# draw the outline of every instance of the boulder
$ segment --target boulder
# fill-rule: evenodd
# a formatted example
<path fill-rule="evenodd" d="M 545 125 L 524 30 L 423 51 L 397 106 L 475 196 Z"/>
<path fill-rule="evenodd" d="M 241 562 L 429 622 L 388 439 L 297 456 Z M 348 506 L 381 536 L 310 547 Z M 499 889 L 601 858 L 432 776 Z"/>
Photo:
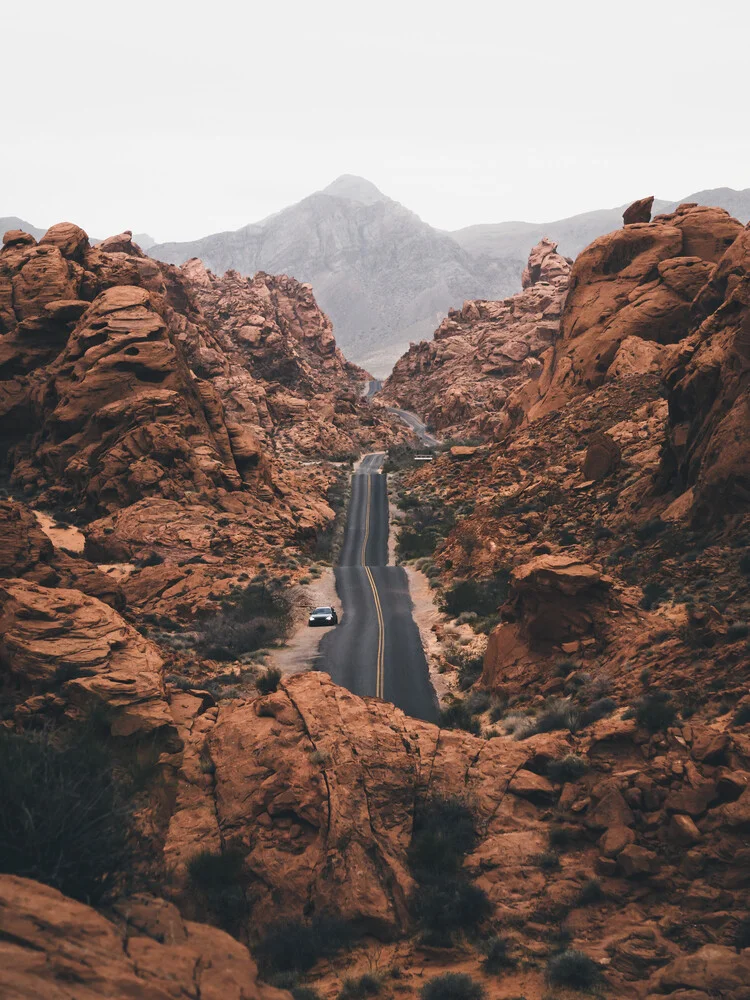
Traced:
<path fill-rule="evenodd" d="M 524 629 L 531 638 L 558 642 L 569 641 L 572 636 L 586 634 L 591 628 L 592 620 L 586 605 L 601 599 L 611 585 L 609 578 L 602 575 L 599 569 L 572 556 L 550 554 L 538 556 L 514 569 L 512 575 L 513 600 L 516 613 Z"/>
<path fill-rule="evenodd" d="M 654 200 L 654 196 L 648 196 L 648 197 L 636 200 L 623 212 L 623 225 L 631 225 L 637 223 L 649 223 L 651 220 L 651 212 Z"/>
<path fill-rule="evenodd" d="M 639 846 L 632 844 L 625 847 L 619 854 L 617 860 L 620 868 L 626 877 L 631 878 L 653 875 L 660 869 L 659 858 L 655 852 Z"/>
<path fill-rule="evenodd" d="M 108 919 L 88 906 L 62 895 L 59 891 L 28 879 L 0 874 L 0 937 L 3 941 L 3 960 L 0 964 L 0 994 L 7 1000 L 28 1000 L 32 998 L 106 1000 L 196 1000 L 290 1000 L 290 994 L 259 982 L 256 966 L 246 947 L 216 927 L 184 920 L 174 906 L 158 898 L 144 896 L 118 902 L 114 919 Z"/>
<path fill-rule="evenodd" d="M 746 1000 L 750 978 L 750 953 L 747 949 L 739 954 L 735 949 L 721 945 L 709 944 L 701 947 L 694 954 L 681 956 L 656 973 L 649 983 L 649 992 L 674 994 L 678 990 L 700 990 L 712 997 L 721 997 L 725 1000 Z"/>
<path fill-rule="evenodd" d="M 156 646 L 130 626 L 109 606 L 76 590 L 52 589 L 21 580 L 0 581 L 0 670 L 28 697 L 55 688 L 72 713 L 104 705 L 110 714 L 109 728 L 113 736 L 141 735 L 164 729 L 167 735 L 175 730 L 166 702 L 163 681 L 163 661 Z M 16 716 L 22 719 L 28 712 L 22 703 L 16 707 Z"/>
<path fill-rule="evenodd" d="M 607 434 L 602 432 L 597 432 L 590 438 L 584 460 L 582 471 L 585 480 L 599 481 L 607 477 L 619 465 L 621 458 L 621 451 L 617 442 Z"/>

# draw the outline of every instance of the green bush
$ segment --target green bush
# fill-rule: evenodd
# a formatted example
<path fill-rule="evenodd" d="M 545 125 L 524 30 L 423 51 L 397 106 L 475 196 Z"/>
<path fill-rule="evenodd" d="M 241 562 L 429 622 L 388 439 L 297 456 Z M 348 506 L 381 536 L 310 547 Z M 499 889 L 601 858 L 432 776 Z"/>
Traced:
<path fill-rule="evenodd" d="M 445 973 L 430 980 L 420 991 L 420 1000 L 484 1000 L 486 994 L 482 985 L 476 982 L 468 975 L 460 973 Z"/>
<path fill-rule="evenodd" d="M 235 848 L 221 852 L 201 851 L 188 862 L 188 880 L 191 888 L 211 913 L 222 928 L 231 934 L 237 934 L 248 915 L 248 908 L 244 890 L 245 874 L 243 853 Z"/>
<path fill-rule="evenodd" d="M 549 762 L 546 769 L 547 776 L 554 782 L 563 783 L 575 781 L 582 777 L 588 769 L 588 764 L 582 757 L 574 754 L 569 754 L 558 760 L 554 760 Z"/>
<path fill-rule="evenodd" d="M 567 949 L 549 958 L 546 973 L 547 981 L 554 986 L 563 986 L 581 990 L 589 990 L 601 980 L 601 970 L 598 964 L 581 950 Z"/>
<path fill-rule="evenodd" d="M 354 935 L 351 927 L 343 921 L 324 917 L 320 917 L 308 923 L 300 921 L 287 921 L 270 926 L 258 944 L 255 951 L 261 972 L 265 978 L 272 974 L 282 972 L 307 972 L 320 958 L 330 958 L 351 945 Z"/>
<path fill-rule="evenodd" d="M 514 966 L 516 963 L 509 953 L 509 943 L 507 939 L 494 935 L 483 943 L 482 947 L 485 957 L 482 963 L 483 970 L 489 974 L 496 975 Z"/>
<path fill-rule="evenodd" d="M 261 695 L 266 695 L 274 692 L 277 690 L 282 677 L 282 673 L 280 669 L 276 667 L 269 667 L 264 673 L 259 675 L 255 682 L 256 687 Z"/>
<path fill-rule="evenodd" d="M 444 875 L 434 877 L 422 884 L 417 891 L 414 901 L 414 911 L 420 928 L 422 941 L 426 944 L 437 947 L 448 947 L 452 944 L 455 933 L 459 931 L 472 931 L 492 913 L 492 907 L 484 890 L 463 878 Z"/>
<path fill-rule="evenodd" d="M 129 839 L 131 810 L 126 800 L 124 785 L 116 781 L 113 761 L 104 745 L 95 736 L 93 729 L 85 726 L 73 736 L 47 730 L 31 734 L 14 734 L 0 727 L 0 787 L 3 801 L 0 810 L 0 871 L 43 882 L 76 899 L 96 905 L 115 889 L 119 876 L 130 867 Z"/>

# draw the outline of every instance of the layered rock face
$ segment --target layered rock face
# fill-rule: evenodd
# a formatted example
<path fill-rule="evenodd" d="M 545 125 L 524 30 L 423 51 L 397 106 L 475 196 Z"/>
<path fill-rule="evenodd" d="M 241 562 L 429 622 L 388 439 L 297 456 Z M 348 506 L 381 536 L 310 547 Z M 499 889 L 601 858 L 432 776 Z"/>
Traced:
<path fill-rule="evenodd" d="M 719 261 L 742 232 L 742 226 L 724 210 L 685 204 L 669 215 L 658 216 L 650 223 L 634 223 L 594 241 L 577 259 L 571 273 L 569 291 L 561 324 L 561 338 L 545 359 L 545 370 L 538 383 L 539 401 L 528 410 L 532 419 L 564 404 L 573 395 L 591 390 L 624 370 L 635 372 L 658 368 L 662 348 L 686 338 L 691 329 L 691 305 Z"/>
<path fill-rule="evenodd" d="M 126 997 L 141 1000 L 269 1000 L 287 1000 L 291 995 L 258 982 L 256 966 L 245 947 L 216 927 L 183 920 L 175 906 L 155 897 L 134 897 L 116 908 L 109 920 L 84 904 L 68 899 L 56 890 L 27 879 L 0 875 L 0 933 L 4 939 L 0 986 L 5 1000 L 27 1000 L 31 997 L 54 997 L 63 1000 L 121 1000 Z"/>
<path fill-rule="evenodd" d="M 182 271 L 146 257 L 125 232 L 92 248 L 84 231 L 66 222 L 53 228 L 39 241 L 18 230 L 6 234 L 0 262 L 0 430 L 14 490 L 87 526 L 89 554 L 101 563 L 159 563 L 141 584 L 137 571 L 128 578 L 129 599 L 145 607 L 158 596 L 161 612 L 189 616 L 237 582 L 225 569 L 227 562 L 243 563 L 245 572 L 282 542 L 301 543 L 334 517 L 325 495 L 334 477 L 329 466 L 300 470 L 300 458 L 342 459 L 372 445 L 404 437 L 385 414 L 372 411 L 359 397 L 366 373 L 345 361 L 335 344 L 329 320 L 318 308 L 309 289 L 292 280 L 262 275 L 251 281 L 231 274 L 218 281 L 195 261 Z"/>
<path fill-rule="evenodd" d="M 556 243 L 544 239 L 532 250 L 522 280 L 523 292 L 498 302 L 467 301 L 460 310 L 451 310 L 430 341 L 416 344 L 398 361 L 381 394 L 385 401 L 416 410 L 431 427 L 447 436 L 494 436 L 508 419 L 500 412 L 511 393 L 541 371 L 540 355 L 558 338 L 560 317 L 565 299 L 571 262 L 556 253 Z"/>

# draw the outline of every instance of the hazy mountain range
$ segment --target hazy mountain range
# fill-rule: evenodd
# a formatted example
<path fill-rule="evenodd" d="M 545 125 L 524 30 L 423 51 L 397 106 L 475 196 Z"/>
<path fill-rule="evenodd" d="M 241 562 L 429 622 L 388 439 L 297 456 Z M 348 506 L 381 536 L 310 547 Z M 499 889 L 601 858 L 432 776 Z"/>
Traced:
<path fill-rule="evenodd" d="M 412 341 L 429 339 L 448 309 L 472 298 L 497 299 L 520 290 L 520 276 L 530 249 L 545 235 L 556 240 L 563 255 L 574 256 L 597 236 L 622 226 L 622 213 L 627 204 L 544 223 L 515 221 L 473 226 L 453 232 L 437 230 L 364 179 L 345 174 L 326 188 L 265 219 L 230 232 L 214 234 L 191 242 L 155 244 L 145 233 L 133 238 L 158 259 L 179 264 L 192 257 L 200 257 L 209 268 L 219 274 L 231 268 L 252 276 L 258 269 L 274 274 L 287 274 L 312 285 L 318 302 L 332 319 L 337 340 L 347 357 L 383 377 Z M 693 193 L 679 200 L 722 206 L 745 224 L 750 218 L 750 189 L 719 188 Z M 38 236 L 44 232 L 18 218 L 0 218 L 0 232 L 19 227 Z M 654 213 L 671 211 L 679 202 L 655 201 Z"/>
<path fill-rule="evenodd" d="M 448 308 L 470 297 L 503 297 L 516 289 L 520 281 L 521 259 L 493 259 L 468 252 L 449 234 L 435 229 L 362 178 L 343 176 L 324 189 L 258 223 L 188 243 L 157 244 L 149 250 L 154 257 L 177 264 L 193 256 L 200 257 L 209 268 L 220 273 L 231 267 L 249 275 L 258 270 L 289 274 L 312 284 L 318 302 L 332 319 L 337 340 L 346 355 L 376 374 L 386 374 L 411 341 L 429 338 Z"/>

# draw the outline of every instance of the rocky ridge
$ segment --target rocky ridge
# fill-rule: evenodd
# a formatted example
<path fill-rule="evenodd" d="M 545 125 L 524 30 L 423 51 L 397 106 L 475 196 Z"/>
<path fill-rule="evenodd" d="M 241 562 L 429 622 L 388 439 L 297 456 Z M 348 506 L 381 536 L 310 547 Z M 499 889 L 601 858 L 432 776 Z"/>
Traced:
<path fill-rule="evenodd" d="M 447 437 L 481 437 L 497 435 L 503 406 L 511 393 L 541 370 L 540 357 L 558 337 L 560 318 L 565 299 L 571 262 L 557 253 L 555 242 L 544 239 L 532 250 L 522 278 L 523 291 L 502 301 L 467 301 L 460 310 L 452 310 L 434 333 L 433 341 L 413 344 L 397 363 L 378 397 L 387 403 L 415 410 L 436 431 Z"/>
<path fill-rule="evenodd" d="M 307 530 L 288 483 L 300 483 L 301 467 L 273 450 L 276 431 L 257 419 L 249 446 L 240 407 L 265 398 L 272 421 L 277 380 L 255 379 L 253 352 L 276 333 L 293 341 L 293 384 L 337 364 L 321 321 L 311 324 L 324 360 L 313 365 L 294 329 L 308 295 L 278 280 L 215 279 L 195 265 L 140 274 L 167 293 L 114 284 L 75 305 L 57 292 L 82 271 L 101 278 L 157 265 L 120 249 L 92 259 L 74 232 L 52 233 L 69 255 L 32 254 L 33 267 L 49 268 L 54 297 L 34 268 L 1 299 L 16 325 L 3 336 L 8 405 L 36 421 L 12 442 L 11 467 L 26 491 L 93 511 L 82 556 L 54 550 L 18 499 L 2 504 L 2 734 L 33 740 L 37 732 L 76 733 L 95 718 L 98 750 L 137 778 L 132 821 L 138 856 L 101 913 L 28 879 L 0 875 L 0 914 L 6 955 L 0 983 L 20 997 L 44 990 L 58 996 L 285 996 L 260 982 L 244 943 L 256 951 L 264 978 L 330 999 L 359 990 L 414 998 L 429 979 L 447 972 L 468 974 L 493 996 L 577 996 L 581 984 L 627 1000 L 748 1000 L 750 708 L 746 617 L 750 608 L 745 436 L 736 433 L 747 402 L 745 232 L 717 253 L 733 224 L 721 215 L 684 209 L 678 214 L 701 263 L 717 256 L 686 312 L 670 298 L 662 272 L 615 277 L 604 293 L 599 272 L 584 261 L 563 313 L 564 336 L 547 353 L 548 386 L 564 386 L 559 405 L 546 411 L 539 385 L 522 384 L 538 413 L 519 406 L 501 441 L 441 455 L 400 484 L 415 503 L 450 509 L 457 522 L 434 553 L 429 571 L 446 596 L 459 584 L 496 587 L 498 614 L 479 622 L 471 612 L 437 626 L 444 638 L 478 641 L 471 624 L 489 629 L 486 653 L 466 702 L 470 733 L 446 713 L 441 728 L 409 718 L 383 701 L 355 697 L 316 672 L 260 683 L 257 692 L 206 690 L 184 664 L 141 625 L 143 608 L 193 621 L 199 592 L 209 596 Z M 566 365 L 573 349 L 595 359 L 589 324 L 607 344 L 632 298 L 652 295 L 688 318 L 684 338 L 676 317 L 658 327 L 663 344 L 634 333 L 622 339 L 605 371 Z M 269 966 L 269 934 L 287 934 L 285 954 L 299 955 L 306 927 L 347 928 L 347 944 L 301 965 Z M 663 237 L 658 219 L 610 235 L 605 259 L 627 262 L 634 230 L 647 226 L 650 244 Z M 108 592 L 90 558 L 136 556 L 124 584 Z M 143 467 L 133 479 L 121 456 L 123 409 Z M 274 302 L 274 324 L 250 321 L 258 299 Z M 605 321 L 586 304 L 601 293 L 615 308 Z M 305 466 L 308 498 L 326 469 Z M 290 455 L 301 450 L 287 424 L 279 432 Z M 456 831 L 464 838 L 458 856 L 439 839 Z M 35 290 L 17 316 L 16 288 Z M 173 394 L 153 401 L 154 384 Z"/>
<path fill-rule="evenodd" d="M 92 248 L 84 231 L 68 223 L 53 227 L 39 242 L 21 230 L 6 233 L 0 260 L 0 421 L 11 489 L 38 505 L 77 522 L 87 536 L 87 554 L 101 564 L 124 564 L 128 601 L 146 610 L 186 617 L 210 606 L 279 545 L 303 546 L 334 518 L 326 493 L 337 476 L 329 461 L 347 459 L 364 447 L 405 436 L 383 413 L 371 410 L 359 397 L 366 373 L 345 361 L 335 344 L 330 324 L 307 288 L 289 279 L 260 275 L 251 281 L 230 274 L 218 280 L 193 262 L 182 271 L 148 258 L 125 232 Z M 242 566 L 228 573 L 232 561 Z"/>

